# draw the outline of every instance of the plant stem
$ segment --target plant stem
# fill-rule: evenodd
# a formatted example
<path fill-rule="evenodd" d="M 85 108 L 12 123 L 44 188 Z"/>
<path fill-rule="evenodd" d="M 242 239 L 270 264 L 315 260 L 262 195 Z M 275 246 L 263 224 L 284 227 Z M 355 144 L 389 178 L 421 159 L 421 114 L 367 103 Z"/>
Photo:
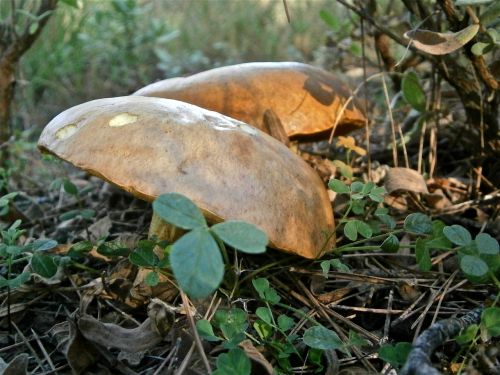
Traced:
<path fill-rule="evenodd" d="M 386 233 L 369 238 L 364 238 L 345 245 L 335 248 L 337 249 L 333 249 L 333 253 L 341 252 L 346 248 L 350 248 L 354 246 L 355 245 L 364 243 L 368 241 L 375 241 L 381 239 L 383 239 L 388 236 L 392 234 L 395 235 L 403 232 L 405 230 L 401 229 L 398 229 L 400 230 L 395 230 L 391 232 Z"/>

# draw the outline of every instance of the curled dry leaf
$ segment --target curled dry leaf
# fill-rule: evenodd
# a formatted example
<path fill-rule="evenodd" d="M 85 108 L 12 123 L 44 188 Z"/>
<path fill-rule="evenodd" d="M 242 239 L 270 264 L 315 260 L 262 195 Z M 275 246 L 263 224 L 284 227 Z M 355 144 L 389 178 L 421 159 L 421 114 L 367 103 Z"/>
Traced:
<path fill-rule="evenodd" d="M 422 175 L 416 171 L 412 169 L 399 167 L 395 167 L 388 170 L 386 175 L 385 180 L 384 186 L 389 194 L 396 192 L 428 193 L 426 183 Z"/>
<path fill-rule="evenodd" d="M 0 358 L 0 374 L 5 375 L 22 375 L 27 374 L 27 366 L 29 357 L 27 353 L 22 353 L 14 358 L 8 364 L 4 362 L 2 358 Z"/>
<path fill-rule="evenodd" d="M 57 349 L 64 354 L 73 374 L 81 374 L 90 366 L 97 361 L 100 356 L 99 350 L 85 339 L 77 328 L 73 320 L 72 319 L 55 325 L 50 329 L 49 334 L 57 341 Z"/>
<path fill-rule="evenodd" d="M 414 30 L 408 31 L 404 34 L 405 38 L 412 40 L 415 47 L 420 50 L 433 55 L 444 55 L 455 51 L 462 47 L 472 39 L 476 35 L 479 30 L 479 24 L 473 24 L 455 33 L 442 33 L 425 30 Z"/>
<path fill-rule="evenodd" d="M 152 348 L 162 341 L 163 337 L 157 331 L 153 326 L 149 317 L 139 327 L 128 329 L 112 323 L 103 323 L 89 315 L 83 315 L 78 321 L 78 327 L 85 338 L 90 341 L 98 344 L 107 348 L 114 348 L 131 353 L 140 352 L 145 351 Z"/>
<path fill-rule="evenodd" d="M 260 365 L 261 369 L 258 373 L 262 374 L 266 373 L 270 375 L 274 374 L 274 370 L 271 364 L 257 348 L 253 344 L 249 339 L 242 341 L 239 345 L 245 352 L 248 357 L 254 362 Z"/>

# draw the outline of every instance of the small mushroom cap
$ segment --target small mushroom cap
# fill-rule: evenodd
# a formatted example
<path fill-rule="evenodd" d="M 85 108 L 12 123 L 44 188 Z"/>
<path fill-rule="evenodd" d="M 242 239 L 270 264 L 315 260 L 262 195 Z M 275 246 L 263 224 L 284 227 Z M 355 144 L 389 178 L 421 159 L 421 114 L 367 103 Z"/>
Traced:
<path fill-rule="evenodd" d="M 41 134 L 38 146 L 43 151 L 51 153 L 90 173 L 106 180 L 142 199 L 150 201 L 162 193 L 177 192 L 185 195 L 194 201 L 212 223 L 230 219 L 247 221 L 256 225 L 266 232 L 273 247 L 309 258 L 319 257 L 323 250 L 333 247 L 334 238 L 325 239 L 334 232 L 334 221 L 330 202 L 323 184 L 315 172 L 300 158 L 275 139 L 244 123 L 193 105 L 173 100 L 135 96 L 94 100 L 74 107 L 60 114 L 49 123 Z"/>
<path fill-rule="evenodd" d="M 218 68 L 199 73 L 185 78 L 179 77 L 160 81 L 141 88 L 134 95 L 168 98 L 184 101 L 220 113 L 247 123 L 265 131 L 264 116 L 265 111 L 270 109 L 279 117 L 288 136 L 292 139 L 324 139 L 328 137 L 343 105 L 350 95 L 350 89 L 334 75 L 322 69 L 306 64 L 290 62 L 266 62 L 264 63 L 248 63 Z M 347 106 L 334 134 L 343 135 L 353 130 L 363 127 L 365 123 L 365 115 L 351 103 Z"/>

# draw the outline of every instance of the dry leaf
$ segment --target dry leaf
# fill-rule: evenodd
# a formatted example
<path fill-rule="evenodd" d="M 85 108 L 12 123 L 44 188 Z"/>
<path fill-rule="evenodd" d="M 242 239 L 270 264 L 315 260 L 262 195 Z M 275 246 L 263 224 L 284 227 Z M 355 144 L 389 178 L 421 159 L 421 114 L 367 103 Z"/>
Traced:
<path fill-rule="evenodd" d="M 29 356 L 25 352 L 13 358 L 8 364 L 4 362 L 2 358 L 0 358 L 0 374 L 5 375 L 22 375 L 27 374 L 27 368 Z"/>
<path fill-rule="evenodd" d="M 270 375 L 274 374 L 274 369 L 270 363 L 259 350 L 255 347 L 251 341 L 247 339 L 247 340 L 242 341 L 239 345 L 245 352 L 248 357 L 254 362 L 258 363 L 263 371 L 266 373 Z M 263 374 L 264 372 L 262 371 L 258 371 L 259 374 Z"/>
<path fill-rule="evenodd" d="M 84 338 L 72 320 L 54 325 L 48 333 L 57 340 L 57 349 L 64 354 L 68 363 L 72 370 L 72 373 L 76 375 L 81 374 L 90 366 L 96 362 L 100 356 L 98 349 Z"/>
<path fill-rule="evenodd" d="M 479 29 L 479 24 L 473 24 L 455 33 L 442 33 L 425 30 L 415 30 L 407 31 L 404 35 L 406 39 L 411 39 L 416 48 L 430 54 L 437 55 L 443 55 L 448 54 L 462 47 L 472 39 L 477 33 Z"/>
<path fill-rule="evenodd" d="M 355 152 L 361 156 L 367 155 L 366 154 L 366 150 L 356 145 L 356 143 L 355 139 L 351 136 L 340 136 L 338 137 L 337 146 L 339 147 L 343 147 L 350 150 Z"/>
<path fill-rule="evenodd" d="M 392 194 L 394 192 L 404 192 L 423 193 L 428 194 L 428 191 L 426 183 L 422 175 L 416 171 L 408 168 L 396 167 L 388 170 L 386 175 L 385 180 L 384 186 L 389 194 Z"/>
<path fill-rule="evenodd" d="M 145 351 L 154 347 L 163 340 L 163 336 L 161 336 L 153 326 L 149 317 L 138 327 L 127 329 L 112 323 L 103 323 L 89 315 L 84 315 L 77 320 L 78 327 L 84 337 L 90 341 L 98 344 L 107 348 L 116 348 L 131 353 L 135 353 Z"/>

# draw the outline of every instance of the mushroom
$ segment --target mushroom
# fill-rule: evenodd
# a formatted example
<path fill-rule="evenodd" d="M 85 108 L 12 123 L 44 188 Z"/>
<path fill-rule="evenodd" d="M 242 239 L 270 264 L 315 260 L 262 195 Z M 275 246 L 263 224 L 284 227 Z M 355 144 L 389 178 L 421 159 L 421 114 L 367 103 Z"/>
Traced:
<path fill-rule="evenodd" d="M 180 101 L 137 96 L 130 96 L 94 100 L 68 109 L 53 119 L 42 132 L 38 145 L 42 151 L 50 153 L 147 201 L 151 201 L 161 194 L 171 192 L 184 194 L 198 205 L 209 222 L 214 223 L 226 220 L 244 220 L 261 228 L 268 235 L 271 247 L 308 258 L 317 258 L 334 244 L 334 221 L 330 202 L 325 188 L 319 177 L 303 160 L 274 138 L 240 121 Z M 163 236 L 165 223 L 158 225 L 162 220 L 154 216 L 150 233 Z"/>
<path fill-rule="evenodd" d="M 341 109 L 350 95 L 348 87 L 334 75 L 322 69 L 306 64 L 289 62 L 242 63 L 241 64 L 213 69 L 184 78 L 175 78 L 163 80 L 149 85 L 136 91 L 133 95 L 159 97 L 179 100 L 218 112 L 249 124 L 261 130 L 271 133 L 265 120 L 266 111 L 273 111 L 279 119 L 289 139 L 312 140 L 325 139 L 330 134 L 338 116 L 343 115 L 335 130 L 335 135 L 343 135 L 364 125 L 366 119 L 362 112 L 351 103 L 341 115 Z"/>

